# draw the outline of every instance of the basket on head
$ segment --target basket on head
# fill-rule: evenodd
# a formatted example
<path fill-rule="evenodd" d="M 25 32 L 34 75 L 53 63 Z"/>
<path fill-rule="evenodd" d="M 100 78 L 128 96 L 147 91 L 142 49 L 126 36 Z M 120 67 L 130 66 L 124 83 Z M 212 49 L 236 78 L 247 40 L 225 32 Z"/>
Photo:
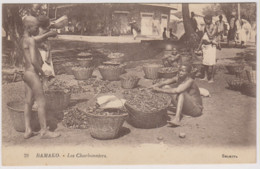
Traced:
<path fill-rule="evenodd" d="M 145 74 L 145 78 L 150 79 L 156 79 L 160 76 L 159 75 L 158 73 L 162 66 L 157 64 L 147 64 L 143 66 L 143 70 Z"/>
<path fill-rule="evenodd" d="M 120 75 L 122 74 L 123 70 L 122 66 L 110 66 L 100 65 L 102 66 L 98 66 L 100 67 L 98 68 L 103 79 L 106 80 L 112 81 L 116 81 L 120 80 Z"/>
<path fill-rule="evenodd" d="M 77 58 L 77 62 L 78 61 L 80 66 L 85 67 L 90 67 L 93 59 L 92 57 L 88 58 Z"/>
<path fill-rule="evenodd" d="M 90 78 L 92 76 L 94 69 L 93 67 L 73 67 L 72 70 L 74 76 L 76 80 L 86 80 Z"/>
<path fill-rule="evenodd" d="M 132 75 L 131 76 L 129 75 L 127 76 L 122 76 L 120 77 L 121 81 L 121 87 L 125 89 L 132 89 L 136 87 L 140 79 L 139 77 Z"/>
<path fill-rule="evenodd" d="M 54 28 L 59 29 L 60 29 L 66 26 L 67 24 L 68 26 L 68 17 L 65 15 L 56 20 L 52 23 Z"/>

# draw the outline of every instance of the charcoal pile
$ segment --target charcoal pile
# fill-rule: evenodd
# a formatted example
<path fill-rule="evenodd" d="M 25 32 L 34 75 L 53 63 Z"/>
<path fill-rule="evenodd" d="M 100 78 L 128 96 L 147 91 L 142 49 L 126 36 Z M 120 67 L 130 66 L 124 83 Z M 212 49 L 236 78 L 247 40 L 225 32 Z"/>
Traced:
<path fill-rule="evenodd" d="M 143 90 L 133 89 L 135 90 L 127 91 L 126 91 L 123 93 L 125 98 L 126 99 L 128 104 L 139 110 L 143 112 L 152 112 L 164 109 L 168 106 L 171 99 L 167 94 L 159 93 L 155 93 L 150 90 Z"/>
<path fill-rule="evenodd" d="M 65 127 L 72 129 L 84 129 L 88 128 L 87 117 L 85 113 L 80 111 L 75 107 L 70 107 L 72 108 L 69 108 L 63 111 L 64 115 L 64 117 L 62 123 Z"/>
<path fill-rule="evenodd" d="M 80 86 L 86 90 L 88 90 L 88 88 L 92 88 L 93 89 L 95 93 L 115 93 L 120 86 L 120 84 L 115 83 L 107 81 L 105 81 L 93 78 L 91 78 L 89 79 L 84 81 L 80 81 L 79 83 L 79 87 Z"/>

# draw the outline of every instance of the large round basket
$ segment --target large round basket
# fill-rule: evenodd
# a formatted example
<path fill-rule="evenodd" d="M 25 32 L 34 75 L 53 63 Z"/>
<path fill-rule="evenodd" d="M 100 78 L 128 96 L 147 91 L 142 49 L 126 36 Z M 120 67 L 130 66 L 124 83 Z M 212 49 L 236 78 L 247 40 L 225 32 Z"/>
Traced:
<path fill-rule="evenodd" d="M 120 66 L 100 66 L 99 69 L 101 75 L 104 80 L 115 81 L 121 80 L 120 79 L 120 75 L 122 74 L 123 70 L 124 69 Z"/>
<path fill-rule="evenodd" d="M 92 76 L 94 69 L 93 67 L 87 67 L 89 68 L 85 67 L 84 68 L 78 67 L 73 67 L 72 70 L 74 76 L 76 80 L 86 80 L 90 78 Z"/>
<path fill-rule="evenodd" d="M 124 61 L 124 57 L 121 57 L 117 58 L 112 58 L 108 59 L 112 62 L 114 62 L 123 63 Z"/>
<path fill-rule="evenodd" d="M 117 137 L 120 130 L 124 122 L 128 115 L 129 114 L 125 113 L 120 115 L 98 115 L 85 112 L 86 115 L 88 119 L 88 123 L 90 128 L 90 135 L 94 138 L 104 140 L 109 139 L 113 139 Z M 79 111 L 83 111 L 81 110 L 79 109 Z"/>
<path fill-rule="evenodd" d="M 139 77 L 120 77 L 121 81 L 121 87 L 125 89 L 132 89 L 136 87 L 137 86 L 140 79 Z"/>
<path fill-rule="evenodd" d="M 239 72 L 241 72 L 241 70 L 245 67 L 243 65 L 239 65 L 235 64 L 236 65 L 227 65 L 225 66 L 229 74 L 235 75 L 236 74 Z"/>
<path fill-rule="evenodd" d="M 108 55 L 108 57 L 111 62 L 115 62 L 122 63 L 124 62 L 124 54 L 122 53 L 112 53 Z"/>
<path fill-rule="evenodd" d="M 70 102 L 70 98 L 71 94 L 70 93 L 66 93 L 62 90 L 47 90 L 49 91 L 45 91 L 46 103 L 46 109 L 52 112 L 54 112 L 56 113 L 63 110 L 64 109 L 68 106 Z"/>
<path fill-rule="evenodd" d="M 228 88 L 232 90 L 239 91 L 244 83 L 245 82 L 241 79 L 237 78 L 230 78 L 226 80 L 228 85 Z"/>
<path fill-rule="evenodd" d="M 77 62 L 78 61 L 80 66 L 83 67 L 90 67 L 92 63 L 93 58 L 91 57 L 89 58 L 77 58 Z"/>
<path fill-rule="evenodd" d="M 255 97 L 256 97 L 256 84 L 252 83 L 244 83 L 241 88 L 240 90 L 242 94 L 244 94 L 248 96 Z"/>
<path fill-rule="evenodd" d="M 147 129 L 154 128 L 158 128 L 163 126 L 166 125 L 167 121 L 167 107 L 163 109 L 155 111 L 149 112 L 144 112 L 137 109 L 126 101 L 125 106 L 129 113 L 129 118 L 128 116 L 127 122 L 133 126 L 133 127 Z M 171 101 L 169 99 L 169 106 Z"/>
<path fill-rule="evenodd" d="M 10 118 L 12 122 L 14 129 L 19 132 L 25 132 L 25 127 L 24 110 L 24 103 L 20 101 L 15 101 L 7 103 L 7 107 L 9 112 Z M 31 126 L 33 131 L 39 130 L 40 128 L 40 126 L 38 118 L 37 110 L 34 110 L 33 108 L 32 113 Z"/>
<path fill-rule="evenodd" d="M 256 84 L 256 71 L 254 70 L 246 70 L 246 72 L 249 82 Z"/>
<path fill-rule="evenodd" d="M 158 72 L 160 78 L 172 78 L 176 76 L 178 72 L 178 70 L 169 72 L 165 72 L 161 70 Z"/>
<path fill-rule="evenodd" d="M 147 64 L 143 66 L 143 70 L 145 74 L 145 78 L 150 79 L 156 79 L 160 76 L 159 75 L 158 73 L 162 66 L 161 65 L 153 64 Z"/>
<path fill-rule="evenodd" d="M 72 69 L 75 65 L 71 62 L 66 62 L 68 63 L 62 64 L 63 68 L 64 69 L 66 74 L 71 75 L 73 75 Z"/>

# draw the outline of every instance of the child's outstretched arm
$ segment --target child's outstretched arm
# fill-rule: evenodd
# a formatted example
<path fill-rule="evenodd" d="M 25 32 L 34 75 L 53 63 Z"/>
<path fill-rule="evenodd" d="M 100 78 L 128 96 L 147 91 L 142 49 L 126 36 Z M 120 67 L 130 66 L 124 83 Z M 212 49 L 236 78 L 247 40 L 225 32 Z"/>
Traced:
<path fill-rule="evenodd" d="M 193 81 L 194 80 L 190 79 L 185 82 L 186 83 L 181 84 L 176 88 L 162 89 L 157 87 L 152 89 L 154 89 L 156 91 L 170 94 L 176 94 L 184 92 L 189 88 L 190 88 L 193 82 Z"/>
<path fill-rule="evenodd" d="M 34 38 L 37 43 L 40 43 L 44 41 L 48 38 L 50 37 L 54 37 L 57 36 L 57 32 L 52 30 L 50 31 L 49 31 L 43 34 L 35 36 Z"/>

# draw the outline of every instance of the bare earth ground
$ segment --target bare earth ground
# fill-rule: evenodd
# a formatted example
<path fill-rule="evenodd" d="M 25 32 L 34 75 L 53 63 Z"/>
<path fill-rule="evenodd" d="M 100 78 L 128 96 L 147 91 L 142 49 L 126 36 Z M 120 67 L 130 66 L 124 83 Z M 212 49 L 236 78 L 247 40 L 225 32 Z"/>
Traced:
<path fill-rule="evenodd" d="M 208 82 L 196 80 L 199 86 L 209 90 L 212 96 L 209 98 L 203 97 L 204 108 L 202 116 L 196 118 L 184 117 L 182 121 L 182 126 L 175 128 L 166 126 L 154 129 L 136 129 L 125 122 L 118 138 L 113 140 L 109 140 L 103 141 L 92 138 L 89 133 L 89 129 L 69 129 L 65 127 L 59 122 L 56 131 L 60 132 L 62 136 L 58 138 L 50 140 L 41 140 L 38 135 L 27 140 L 23 139 L 23 133 L 16 132 L 12 126 L 12 122 L 8 114 L 8 110 L 6 106 L 7 102 L 15 100 L 23 100 L 24 92 L 23 82 L 19 82 L 3 84 L 2 91 L 2 140 L 3 146 L 7 146 L 20 145 L 25 146 L 39 145 L 43 146 L 75 145 L 100 146 L 100 145 L 109 146 L 118 145 L 137 146 L 144 143 L 150 143 L 157 144 L 161 142 L 173 146 L 206 146 L 213 147 L 217 146 L 224 147 L 237 146 L 239 147 L 256 146 L 256 98 L 243 95 L 239 92 L 234 91 L 227 89 L 226 78 L 230 76 L 225 69 L 218 69 L 214 84 L 208 84 Z M 147 48 L 147 46 L 138 44 L 109 44 L 93 43 L 58 41 L 54 41 L 54 50 L 55 52 L 53 56 L 56 72 L 62 73 L 61 63 L 68 61 L 75 61 L 76 56 L 74 52 L 79 52 L 74 48 L 89 50 L 98 58 L 96 64 L 105 59 L 105 55 L 111 51 L 125 53 L 128 62 L 128 67 L 127 72 L 131 71 L 135 71 L 138 75 L 142 77 L 143 73 L 140 68 L 143 63 L 150 62 L 160 62 L 160 55 L 163 48 Z M 255 52 L 255 46 L 250 49 L 246 49 L 224 48 L 217 53 L 218 59 L 238 57 L 242 52 L 249 51 Z M 139 84 L 144 85 L 153 83 L 149 80 L 141 80 Z M 179 138 L 180 131 L 186 134 L 186 138 Z M 72 49 L 71 51 L 61 52 L 66 49 Z M 143 60 L 141 59 L 154 58 L 151 60 Z M 95 74 L 99 74 L 96 70 Z"/>

